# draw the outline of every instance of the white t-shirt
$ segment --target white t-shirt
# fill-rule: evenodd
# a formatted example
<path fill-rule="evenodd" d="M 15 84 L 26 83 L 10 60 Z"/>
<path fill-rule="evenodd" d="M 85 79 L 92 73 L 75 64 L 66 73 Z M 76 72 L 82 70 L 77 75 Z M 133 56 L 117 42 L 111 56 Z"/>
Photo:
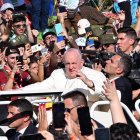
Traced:
<path fill-rule="evenodd" d="M 17 7 L 23 5 L 25 3 L 24 0 L 3 0 L 3 3 L 9 3 L 13 4 L 14 7 Z"/>
<path fill-rule="evenodd" d="M 63 6 L 65 6 L 69 9 L 76 9 L 79 3 L 79 0 L 60 0 L 60 3 L 59 4 Z"/>

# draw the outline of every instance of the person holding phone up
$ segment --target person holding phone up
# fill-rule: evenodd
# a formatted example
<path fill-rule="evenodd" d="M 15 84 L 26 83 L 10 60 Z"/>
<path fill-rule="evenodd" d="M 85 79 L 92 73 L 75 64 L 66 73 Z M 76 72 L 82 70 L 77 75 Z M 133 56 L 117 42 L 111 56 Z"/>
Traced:
<path fill-rule="evenodd" d="M 17 58 L 19 58 L 20 51 L 19 53 L 19 50 L 15 47 L 11 46 L 7 48 L 5 54 L 5 58 L 6 62 L 4 66 L 4 69 L 0 70 L 0 74 L 1 86 L 2 90 L 15 89 L 21 88 L 22 87 L 28 84 L 27 81 L 33 83 L 33 82 L 37 82 L 39 81 L 38 77 L 34 73 L 30 73 L 30 75 L 26 72 L 25 72 L 28 68 L 28 66 L 26 65 L 22 66 L 21 63 L 22 61 L 23 64 L 23 60 L 21 60 L 21 62 L 19 62 L 18 63 Z M 23 68 L 23 70 L 20 69 Z M 22 57 L 20 58 L 22 59 Z"/>

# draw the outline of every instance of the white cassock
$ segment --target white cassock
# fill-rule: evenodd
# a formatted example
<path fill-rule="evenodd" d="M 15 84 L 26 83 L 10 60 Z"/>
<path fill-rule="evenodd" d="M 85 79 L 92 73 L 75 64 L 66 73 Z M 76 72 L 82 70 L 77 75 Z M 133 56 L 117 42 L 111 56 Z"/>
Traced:
<path fill-rule="evenodd" d="M 82 91 L 85 95 L 87 99 L 88 103 L 89 102 L 95 103 L 94 102 L 99 100 L 100 98 L 104 100 L 106 99 L 104 95 L 100 92 L 103 91 L 102 84 L 103 86 L 103 81 L 106 81 L 106 78 L 103 73 L 86 67 L 83 67 L 81 70 L 86 76 L 89 79 L 93 81 L 95 87 L 95 91 L 94 91 L 90 88 L 81 80 L 76 78 L 72 79 L 69 79 L 66 75 L 65 69 L 58 69 L 53 71 L 50 77 L 45 80 L 44 81 L 29 85 L 22 88 L 23 91 L 37 90 L 48 89 L 71 89 L 73 90 L 78 88 L 78 90 Z M 42 98 L 42 96 L 38 97 L 27 97 L 25 98 L 31 101 L 40 98 Z M 50 96 L 53 98 L 54 98 L 54 96 Z M 62 95 L 65 94 L 64 92 Z"/>

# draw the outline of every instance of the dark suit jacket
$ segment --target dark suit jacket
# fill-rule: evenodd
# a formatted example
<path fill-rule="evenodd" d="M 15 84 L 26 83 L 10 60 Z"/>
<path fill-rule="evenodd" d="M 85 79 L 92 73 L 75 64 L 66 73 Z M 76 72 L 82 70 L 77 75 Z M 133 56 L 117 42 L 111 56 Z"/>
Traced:
<path fill-rule="evenodd" d="M 131 84 L 128 79 L 129 78 L 123 77 L 119 77 L 119 78 L 115 80 L 116 88 L 118 90 L 121 92 L 121 102 L 125 104 L 130 110 L 132 113 L 132 89 Z M 124 110 L 124 114 L 128 123 L 131 124 L 133 124 L 132 121 L 131 121 L 129 116 L 127 115 L 125 111 Z"/>
<path fill-rule="evenodd" d="M 31 122 L 28 127 L 26 129 L 23 135 L 32 134 L 38 133 L 37 132 L 37 127 L 35 127 Z M 10 129 L 6 132 L 5 136 L 9 139 L 7 140 L 14 140 L 14 137 L 16 133 L 16 129 Z"/>

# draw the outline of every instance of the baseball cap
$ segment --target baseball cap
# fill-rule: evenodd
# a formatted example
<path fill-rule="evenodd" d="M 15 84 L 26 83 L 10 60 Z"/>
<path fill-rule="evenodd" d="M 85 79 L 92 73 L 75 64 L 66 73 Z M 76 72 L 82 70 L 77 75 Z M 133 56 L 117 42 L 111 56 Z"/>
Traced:
<path fill-rule="evenodd" d="M 20 56 L 20 53 L 17 47 L 13 46 L 11 46 L 7 48 L 5 54 L 5 56 L 9 56 L 7 55 L 18 53 Z M 15 50 L 14 52 L 12 51 Z"/>
<path fill-rule="evenodd" d="M 14 10 L 14 6 L 10 3 L 4 3 L 1 8 L 1 12 L 6 10 L 6 9 L 10 8 Z"/>
<path fill-rule="evenodd" d="M 105 34 L 101 36 L 101 43 L 102 45 L 107 44 L 116 44 L 117 42 L 117 37 L 116 37 L 112 34 Z"/>
<path fill-rule="evenodd" d="M 45 39 L 46 36 L 52 34 L 56 35 L 56 31 L 55 33 L 54 29 L 46 28 L 42 34 L 43 39 Z"/>
<path fill-rule="evenodd" d="M 19 35 L 17 36 L 13 39 L 10 41 L 10 43 L 12 46 L 16 46 L 27 43 L 33 43 L 29 41 L 27 36 L 25 35 Z"/>
<path fill-rule="evenodd" d="M 85 29 L 86 27 L 90 27 L 90 22 L 86 19 L 83 19 L 79 20 L 77 24 L 78 28 L 78 34 L 81 35 L 86 33 Z"/>
<path fill-rule="evenodd" d="M 16 14 L 15 14 L 12 16 L 13 20 L 17 18 L 23 17 L 24 19 L 25 17 L 25 15 L 23 14 L 18 13 Z"/>
<path fill-rule="evenodd" d="M 82 37 L 80 37 L 75 40 L 75 41 L 78 46 L 86 46 L 86 38 Z"/>

